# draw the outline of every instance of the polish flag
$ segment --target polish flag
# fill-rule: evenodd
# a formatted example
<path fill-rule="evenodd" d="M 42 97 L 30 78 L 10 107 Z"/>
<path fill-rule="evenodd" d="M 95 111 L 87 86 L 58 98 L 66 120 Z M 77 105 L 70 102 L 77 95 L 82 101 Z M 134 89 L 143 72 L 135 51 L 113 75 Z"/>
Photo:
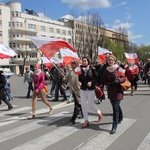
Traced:
<path fill-rule="evenodd" d="M 77 53 L 72 51 L 68 49 L 61 49 L 60 52 L 63 59 L 63 62 L 67 65 L 71 63 L 71 61 L 76 60 L 79 64 L 81 62 L 79 56 L 78 58 L 78 54 Z"/>
<path fill-rule="evenodd" d="M 74 52 L 76 52 L 76 51 L 72 46 L 72 45 L 65 41 L 60 39 L 47 38 L 43 37 L 39 37 L 29 36 L 30 40 L 34 43 L 41 52 L 49 59 L 57 52 L 62 48 L 68 48 Z"/>
<path fill-rule="evenodd" d="M 17 56 L 17 52 L 16 54 L 15 51 L 11 49 L 11 48 L 0 43 L 0 59 L 6 58 L 10 58 L 16 56 Z"/>
<path fill-rule="evenodd" d="M 111 54 L 113 53 L 108 50 L 99 46 L 98 47 L 98 57 L 101 61 L 102 64 L 106 62 L 106 54 Z"/>
<path fill-rule="evenodd" d="M 81 73 L 81 69 L 82 68 L 78 67 L 75 69 L 75 73 L 78 75 L 82 74 Z"/>
<path fill-rule="evenodd" d="M 130 70 L 132 74 L 138 74 L 139 70 L 138 66 L 136 65 L 132 65 L 134 66 L 130 66 L 129 69 Z"/>
<path fill-rule="evenodd" d="M 139 61 L 138 57 L 136 53 L 128 54 L 130 53 L 124 53 L 127 60 L 127 62 L 129 62 L 133 61 L 135 63 Z"/>
<path fill-rule="evenodd" d="M 124 69 L 121 67 L 119 67 L 118 74 L 120 76 L 125 76 L 125 69 Z"/>
<path fill-rule="evenodd" d="M 64 62 L 60 61 L 57 57 L 52 57 L 50 60 L 44 56 L 40 58 L 42 59 L 44 65 L 48 68 L 51 69 L 53 65 L 52 63 L 58 64 L 62 64 Z"/>

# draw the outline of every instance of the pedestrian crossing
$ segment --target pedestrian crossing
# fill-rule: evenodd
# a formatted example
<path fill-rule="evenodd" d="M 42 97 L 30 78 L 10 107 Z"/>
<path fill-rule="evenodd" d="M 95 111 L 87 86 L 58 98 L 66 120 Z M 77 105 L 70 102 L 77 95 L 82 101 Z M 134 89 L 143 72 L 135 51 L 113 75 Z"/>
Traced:
<path fill-rule="evenodd" d="M 109 132 L 111 128 L 111 123 L 106 124 L 102 126 L 100 122 L 97 121 L 97 115 L 90 115 L 89 119 L 90 123 L 89 127 L 85 129 L 81 129 L 81 124 L 85 121 L 82 119 L 77 119 L 75 124 L 69 123 L 69 119 L 73 113 L 69 111 L 58 111 L 52 115 L 48 115 L 48 109 L 40 109 L 36 111 L 36 118 L 32 120 L 28 120 L 27 117 L 30 114 L 27 112 L 31 111 L 31 107 L 21 107 L 15 106 L 13 110 L 9 111 L 1 111 L 0 118 L 0 147 L 4 150 L 47 150 L 45 149 L 57 150 L 61 149 L 62 150 L 105 150 L 131 127 L 138 121 L 130 118 L 124 118 L 123 123 L 119 124 L 117 131 L 114 135 L 110 135 Z M 138 150 L 150 150 L 150 132 L 145 138 L 141 144 L 139 143 Z M 62 110 L 59 108 L 65 107 L 67 103 L 61 103 L 54 106 L 54 110 Z M 2 110 L 7 106 L 0 106 L 0 110 Z M 72 143 L 64 143 L 62 141 L 72 141 Z M 97 130 L 94 130 L 94 126 L 97 126 Z M 73 105 L 73 103 L 67 104 L 68 105 Z M 75 138 L 77 142 L 73 142 Z M 61 146 L 62 142 L 65 146 Z M 7 115 L 6 120 L 4 117 Z M 15 114 L 21 114 L 16 116 Z"/>

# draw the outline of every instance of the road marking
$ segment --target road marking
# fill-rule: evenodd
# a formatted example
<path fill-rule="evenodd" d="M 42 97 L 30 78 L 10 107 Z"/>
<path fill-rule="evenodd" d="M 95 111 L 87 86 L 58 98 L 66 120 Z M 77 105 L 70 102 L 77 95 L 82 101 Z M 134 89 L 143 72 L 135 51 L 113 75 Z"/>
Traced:
<path fill-rule="evenodd" d="M 10 111 L 5 111 L 0 113 L 0 117 L 10 114 L 15 113 L 19 113 L 17 112 L 24 111 L 32 108 L 30 107 L 23 107 L 19 108 L 15 108 Z M 13 105 L 13 107 L 14 107 L 14 106 Z"/>
<path fill-rule="evenodd" d="M 122 134 L 137 120 L 133 119 L 128 119 L 124 118 L 123 123 L 119 125 L 115 134 L 111 135 L 107 132 L 101 131 L 100 132 L 95 134 L 92 138 L 89 139 L 85 142 L 80 145 L 73 150 L 92 150 L 90 149 L 97 150 L 104 150 L 112 143 Z M 107 125 L 105 130 L 110 130 L 112 125 Z"/>
<path fill-rule="evenodd" d="M 141 144 L 140 145 L 138 149 L 136 150 L 150 150 L 150 132 L 145 138 Z"/>
<path fill-rule="evenodd" d="M 34 120 L 34 122 L 29 123 L 25 125 L 20 126 L 13 129 L 9 130 L 5 132 L 0 133 L 0 143 L 13 138 L 23 134 L 39 128 L 43 126 L 46 126 L 51 123 L 59 120 L 66 117 L 70 116 L 69 112 L 64 111 L 64 112 L 59 113 L 45 118 L 43 118 L 47 120 L 41 124 L 38 124 L 39 120 Z"/>

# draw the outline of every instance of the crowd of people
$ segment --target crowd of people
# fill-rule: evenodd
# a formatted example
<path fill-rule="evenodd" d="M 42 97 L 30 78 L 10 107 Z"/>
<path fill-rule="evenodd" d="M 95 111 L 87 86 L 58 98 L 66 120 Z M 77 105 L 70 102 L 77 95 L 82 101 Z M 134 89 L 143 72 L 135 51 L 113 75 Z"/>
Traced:
<path fill-rule="evenodd" d="M 80 65 L 78 61 L 74 60 L 68 65 L 66 66 L 58 64 L 53 64 L 53 67 L 51 69 L 45 68 L 42 70 L 39 64 L 34 64 L 34 71 L 31 71 L 29 67 L 25 67 L 24 82 L 28 81 L 28 89 L 26 98 L 30 98 L 30 94 L 32 90 L 32 112 L 28 119 L 32 119 L 35 118 L 36 110 L 37 97 L 40 96 L 42 101 L 48 106 L 50 115 L 54 111 L 52 104 L 46 99 L 53 97 L 52 101 L 60 101 L 59 96 L 60 93 L 63 97 L 62 101 L 66 101 L 69 103 L 73 98 L 74 102 L 74 109 L 72 117 L 69 120 L 74 124 L 79 113 L 83 119 L 84 117 L 84 122 L 81 128 L 85 128 L 90 125 L 87 104 L 89 108 L 96 112 L 98 117 L 97 121 L 101 121 L 103 117 L 102 111 L 95 105 L 99 104 L 105 100 L 105 93 L 98 100 L 97 98 L 97 103 L 95 103 L 95 91 L 96 85 L 100 86 L 103 92 L 106 85 L 107 95 L 108 93 L 108 98 L 112 107 L 113 113 L 113 119 L 112 128 L 109 134 L 114 134 L 116 131 L 119 123 L 123 122 L 123 112 L 120 105 L 121 99 L 122 101 L 124 97 L 124 93 L 121 88 L 120 84 L 124 82 L 127 77 L 131 84 L 131 94 L 133 97 L 137 88 L 137 82 L 140 78 L 146 85 L 147 81 L 150 87 L 150 58 L 145 64 L 142 62 L 136 64 L 132 61 L 125 63 L 121 63 L 120 61 L 116 61 L 116 58 L 110 54 L 106 56 L 106 61 L 103 65 L 98 58 L 94 63 L 91 63 L 87 57 L 83 57 Z M 6 91 L 5 87 L 6 83 L 6 78 L 3 74 L 3 72 L 0 72 L 0 99 L 4 101 L 8 106 L 8 110 L 12 109 L 13 107 L 9 101 L 9 100 L 13 98 L 11 95 L 8 101 L 6 98 Z M 122 75 L 118 74 L 119 67 L 125 70 L 125 73 Z M 70 90 L 70 97 L 68 101 L 67 101 L 67 97 L 66 92 L 67 89 Z M 45 90 L 45 85 L 50 87 L 48 95 Z M 76 68 L 80 68 L 80 72 L 78 75 L 76 72 Z"/>

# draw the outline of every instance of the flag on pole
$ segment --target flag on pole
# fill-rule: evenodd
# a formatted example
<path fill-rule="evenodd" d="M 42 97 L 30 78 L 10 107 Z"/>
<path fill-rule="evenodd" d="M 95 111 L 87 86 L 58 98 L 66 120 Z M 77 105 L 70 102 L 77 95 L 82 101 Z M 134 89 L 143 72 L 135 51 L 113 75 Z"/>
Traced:
<path fill-rule="evenodd" d="M 15 51 L 11 49 L 11 48 L 0 43 L 0 59 L 6 58 L 10 58 L 16 56 L 17 56 L 17 52 L 16 54 Z"/>
<path fill-rule="evenodd" d="M 125 76 L 125 69 L 124 69 L 121 67 L 119 67 L 118 74 L 120 76 Z"/>
<path fill-rule="evenodd" d="M 113 53 L 108 50 L 99 46 L 98 47 L 98 57 L 101 61 L 101 63 L 105 63 L 106 59 L 106 55 L 107 53 L 111 54 Z"/>
<path fill-rule="evenodd" d="M 50 68 L 48 69 L 52 68 L 53 64 L 52 63 L 58 64 L 62 64 L 64 62 L 60 61 L 57 57 L 52 57 L 50 60 L 44 56 L 40 58 L 42 59 L 44 65 L 48 68 Z"/>
<path fill-rule="evenodd" d="M 54 39 L 50 38 L 40 37 L 29 36 L 30 39 L 37 47 L 45 56 L 46 57 L 49 59 L 57 52 L 62 48 L 68 48 L 74 52 L 76 52 L 76 51 L 72 46 L 72 45 L 65 41 L 60 39 Z"/>
<path fill-rule="evenodd" d="M 63 59 L 63 61 L 66 65 L 70 64 L 72 60 L 76 60 L 79 64 L 80 62 L 80 58 L 79 58 L 77 53 L 72 51 L 68 49 L 60 49 L 60 52 Z"/>
<path fill-rule="evenodd" d="M 135 63 L 138 62 L 139 58 L 138 60 L 138 57 L 136 53 L 128 54 L 130 53 L 124 53 L 127 60 L 127 62 L 131 62 L 131 61 Z"/>

